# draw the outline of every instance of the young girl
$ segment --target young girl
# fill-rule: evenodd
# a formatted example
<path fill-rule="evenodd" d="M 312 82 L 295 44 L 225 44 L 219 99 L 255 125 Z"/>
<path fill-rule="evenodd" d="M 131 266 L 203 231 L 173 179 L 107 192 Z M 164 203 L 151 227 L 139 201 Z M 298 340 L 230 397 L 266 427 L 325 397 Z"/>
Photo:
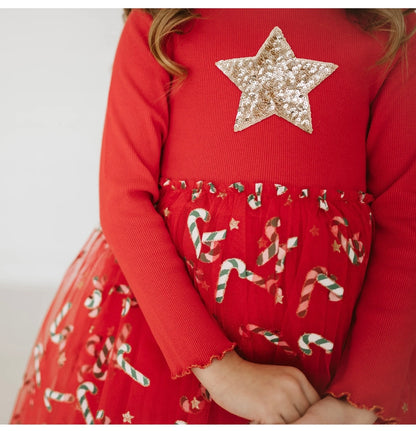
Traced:
<path fill-rule="evenodd" d="M 390 10 L 213 9 L 130 11 L 115 56 L 103 137 L 100 179 L 101 226 L 92 235 L 68 271 L 38 334 L 10 422 L 15 423 L 330 423 L 416 422 L 415 338 L 416 333 L 415 252 L 416 164 L 415 127 L 416 74 L 415 14 L 410 11 Z M 189 71 L 180 86 L 174 78 L 185 71 Z M 389 31 L 370 31 L 374 27 Z"/>

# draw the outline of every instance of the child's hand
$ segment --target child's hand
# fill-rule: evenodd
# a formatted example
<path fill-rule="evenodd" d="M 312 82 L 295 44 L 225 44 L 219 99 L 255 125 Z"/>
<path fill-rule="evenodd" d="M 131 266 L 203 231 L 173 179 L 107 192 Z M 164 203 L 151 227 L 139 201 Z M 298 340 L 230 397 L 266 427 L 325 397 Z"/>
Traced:
<path fill-rule="evenodd" d="M 294 422 L 296 424 L 371 424 L 376 421 L 377 417 L 373 412 L 363 409 L 356 408 L 345 401 L 334 398 L 330 396 L 327 396 L 308 409 L 304 416 Z"/>
<path fill-rule="evenodd" d="M 213 400 L 219 405 L 231 413 L 256 423 L 269 424 L 291 423 L 298 419 L 315 403 L 321 398 L 301 371 L 293 367 L 253 363 L 242 359 L 234 350 L 225 355 L 222 360 L 214 360 L 212 364 L 204 369 L 194 368 L 193 372 L 209 392 Z"/>

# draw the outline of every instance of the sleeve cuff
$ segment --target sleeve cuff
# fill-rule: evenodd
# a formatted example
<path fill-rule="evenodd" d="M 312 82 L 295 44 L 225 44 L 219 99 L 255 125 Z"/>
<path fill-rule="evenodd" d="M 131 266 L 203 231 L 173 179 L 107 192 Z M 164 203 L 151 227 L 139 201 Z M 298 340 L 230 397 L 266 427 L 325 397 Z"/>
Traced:
<path fill-rule="evenodd" d="M 357 408 L 367 410 L 373 412 L 377 417 L 375 424 L 394 424 L 398 423 L 398 419 L 395 417 L 391 417 L 385 413 L 384 407 L 376 405 L 372 405 L 371 403 L 363 403 L 358 401 L 355 396 L 348 392 L 340 392 L 328 390 L 325 393 L 325 395 L 329 395 L 333 397 L 347 402 L 351 405 Z"/>
<path fill-rule="evenodd" d="M 203 369 L 208 367 L 212 362 L 215 359 L 221 360 L 227 352 L 232 351 L 236 347 L 237 343 L 233 342 L 225 348 L 220 352 L 212 355 L 208 357 L 202 357 L 196 362 L 186 367 L 176 369 L 171 371 L 171 379 L 175 379 L 186 376 L 191 373 L 191 368 L 199 368 Z"/>

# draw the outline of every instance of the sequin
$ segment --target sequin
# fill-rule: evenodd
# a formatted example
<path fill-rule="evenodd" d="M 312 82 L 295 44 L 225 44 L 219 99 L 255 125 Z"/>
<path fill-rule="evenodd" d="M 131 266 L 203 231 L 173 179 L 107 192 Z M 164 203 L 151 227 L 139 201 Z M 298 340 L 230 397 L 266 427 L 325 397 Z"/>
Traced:
<path fill-rule="evenodd" d="M 234 127 L 234 131 L 240 131 L 274 114 L 290 122 L 308 133 L 312 133 L 312 121 L 308 93 L 335 71 L 338 66 L 332 63 L 296 58 L 279 27 L 275 27 L 254 57 L 235 58 L 217 61 L 216 66 L 242 91 Z"/>

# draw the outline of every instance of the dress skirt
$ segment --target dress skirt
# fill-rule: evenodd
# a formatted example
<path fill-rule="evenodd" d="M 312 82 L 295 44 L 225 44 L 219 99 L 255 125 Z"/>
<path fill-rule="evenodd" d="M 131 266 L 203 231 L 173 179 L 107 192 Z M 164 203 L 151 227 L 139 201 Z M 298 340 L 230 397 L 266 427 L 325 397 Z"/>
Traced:
<path fill-rule="evenodd" d="M 164 219 L 172 240 L 203 302 L 230 340 L 237 343 L 236 351 L 244 358 L 253 362 L 296 366 L 302 370 L 319 393 L 323 394 L 338 366 L 365 275 L 374 231 L 371 212 L 372 195 L 361 191 L 295 187 L 274 183 L 237 182 L 226 184 L 205 181 L 161 178 L 160 197 L 154 208 Z M 100 423 L 104 424 L 245 423 L 250 421 L 232 415 L 217 405 L 192 373 L 173 380 L 166 362 L 102 231 L 96 228 L 69 268 L 54 298 L 34 344 L 12 414 L 11 423 Z"/>

